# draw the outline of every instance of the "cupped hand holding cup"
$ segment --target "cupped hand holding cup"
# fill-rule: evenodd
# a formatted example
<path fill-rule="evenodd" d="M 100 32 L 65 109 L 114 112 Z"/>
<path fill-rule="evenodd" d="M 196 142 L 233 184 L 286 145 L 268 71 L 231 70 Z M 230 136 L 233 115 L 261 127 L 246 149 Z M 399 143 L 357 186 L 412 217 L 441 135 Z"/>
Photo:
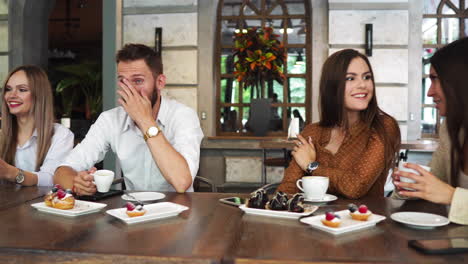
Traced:
<path fill-rule="evenodd" d="M 400 162 L 398 168 L 399 171 L 403 172 L 407 172 L 415 174 L 421 176 L 421 174 L 417 171 L 413 169 L 409 168 L 406 167 L 407 162 Z M 399 181 L 405 183 L 416 183 L 416 181 L 415 180 L 408 177 L 400 176 L 399 177 Z M 427 166 L 416 164 L 425 170 L 430 172 L 431 170 L 431 168 Z M 415 191 L 413 190 L 415 189 L 402 187 L 403 189 L 411 191 Z"/>
<path fill-rule="evenodd" d="M 98 170 L 92 174 L 94 178 L 94 182 L 96 186 L 98 192 L 105 193 L 103 192 L 108 192 L 113 181 L 114 177 L 114 172 L 109 170 Z"/>

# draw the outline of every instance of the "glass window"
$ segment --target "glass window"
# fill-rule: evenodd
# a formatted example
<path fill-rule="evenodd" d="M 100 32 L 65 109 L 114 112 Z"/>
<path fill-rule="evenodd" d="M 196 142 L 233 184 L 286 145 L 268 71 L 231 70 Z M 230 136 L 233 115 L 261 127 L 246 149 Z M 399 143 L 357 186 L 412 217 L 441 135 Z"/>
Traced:
<path fill-rule="evenodd" d="M 431 1 L 425 0 L 424 3 L 424 14 L 435 14 L 437 10 L 437 8 L 440 2 L 440 0 L 429 0 Z"/>
<path fill-rule="evenodd" d="M 435 18 L 425 18 L 427 19 L 423 19 L 422 27 L 423 37 L 423 43 L 426 44 L 436 44 L 437 42 L 437 19 Z"/>
<path fill-rule="evenodd" d="M 464 37 L 468 35 L 468 23 L 467 0 L 424 0 L 424 9 L 422 30 L 423 36 L 423 55 L 422 62 L 423 66 L 422 95 L 422 114 L 421 118 L 422 122 L 421 132 L 423 137 L 437 137 L 437 130 L 440 125 L 441 120 L 438 111 L 435 107 L 432 98 L 426 96 L 431 84 L 429 77 L 430 63 L 428 62 L 437 49 L 460 38 Z"/>
<path fill-rule="evenodd" d="M 217 135 L 223 136 L 252 136 L 252 120 L 256 115 L 251 111 L 257 111 L 259 102 L 266 103 L 270 114 L 267 136 L 287 136 L 287 125 L 294 109 L 306 122 L 311 116 L 311 105 L 306 103 L 306 98 L 311 97 L 311 87 L 305 76 L 311 76 L 310 61 L 311 45 L 304 40 L 310 35 L 310 1 L 300 0 L 219 0 L 217 27 L 221 41 L 216 45 L 217 57 L 216 67 L 217 81 L 217 114 L 218 118 L 216 126 Z M 243 36 L 252 38 L 266 32 L 264 28 L 269 26 L 272 30 L 270 41 L 275 39 L 280 42 L 276 49 L 269 49 L 255 43 L 239 39 Z M 285 49 L 284 55 L 279 55 L 277 51 Z M 251 81 L 250 85 L 245 85 L 244 81 Z M 272 71 L 266 70 L 274 68 L 278 70 Z M 255 71 L 255 69 L 263 69 L 263 71 Z M 252 30 L 257 27 L 257 31 Z"/>

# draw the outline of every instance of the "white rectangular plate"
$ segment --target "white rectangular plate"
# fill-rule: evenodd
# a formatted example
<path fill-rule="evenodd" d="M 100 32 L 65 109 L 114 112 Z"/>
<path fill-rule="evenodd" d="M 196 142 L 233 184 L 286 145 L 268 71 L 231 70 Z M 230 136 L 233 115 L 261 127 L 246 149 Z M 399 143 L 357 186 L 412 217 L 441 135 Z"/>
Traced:
<path fill-rule="evenodd" d="M 319 215 L 300 219 L 301 222 L 311 225 L 314 228 L 336 235 L 354 231 L 370 227 L 375 226 L 375 224 L 386 219 L 386 217 L 381 215 L 373 214 L 369 217 L 367 221 L 352 220 L 349 210 L 343 210 L 334 213 L 340 216 L 342 221 L 340 226 L 336 228 L 325 226 L 321 221 L 326 216 L 322 215 Z"/>
<path fill-rule="evenodd" d="M 310 214 L 317 210 L 319 208 L 316 206 L 312 206 L 308 207 L 306 212 L 300 213 L 284 211 L 280 211 L 264 209 L 249 208 L 244 204 L 239 206 L 239 208 L 245 212 L 247 214 L 266 216 L 271 217 L 282 218 L 293 219 L 297 219 L 302 216 Z"/>
<path fill-rule="evenodd" d="M 107 206 L 107 204 L 102 203 L 88 202 L 90 201 L 75 200 L 75 204 L 74 208 L 68 210 L 64 210 L 46 206 L 44 202 L 37 203 L 30 205 L 33 207 L 42 212 L 68 217 L 74 217 L 93 213 L 98 212 L 103 208 Z"/>
<path fill-rule="evenodd" d="M 180 205 L 175 203 L 169 202 L 162 202 L 158 203 L 148 204 L 144 205 L 146 212 L 143 216 L 129 217 L 126 213 L 127 208 L 122 208 L 107 210 L 106 213 L 117 218 L 121 220 L 127 224 L 132 224 L 145 222 L 175 216 L 181 212 L 189 209 L 188 207 Z"/>

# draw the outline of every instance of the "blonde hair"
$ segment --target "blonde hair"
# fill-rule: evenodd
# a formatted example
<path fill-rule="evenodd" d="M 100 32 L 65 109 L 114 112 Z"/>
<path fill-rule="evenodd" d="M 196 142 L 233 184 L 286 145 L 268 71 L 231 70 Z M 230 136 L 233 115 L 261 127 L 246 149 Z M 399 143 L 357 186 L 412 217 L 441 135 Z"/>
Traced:
<path fill-rule="evenodd" d="M 2 127 L 0 141 L 0 154 L 2 159 L 9 164 L 15 166 L 15 157 L 17 145 L 18 127 L 16 116 L 11 114 L 4 99 L 7 84 L 12 75 L 18 72 L 23 71 L 26 75 L 31 93 L 32 99 L 32 105 L 30 112 L 34 119 L 34 126 L 37 131 L 37 149 L 35 170 L 38 171 L 43 163 L 51 144 L 51 140 L 54 133 L 54 121 L 53 98 L 51 86 L 46 73 L 39 67 L 32 65 L 24 65 L 16 68 L 8 74 L 3 86 L 2 97 Z"/>

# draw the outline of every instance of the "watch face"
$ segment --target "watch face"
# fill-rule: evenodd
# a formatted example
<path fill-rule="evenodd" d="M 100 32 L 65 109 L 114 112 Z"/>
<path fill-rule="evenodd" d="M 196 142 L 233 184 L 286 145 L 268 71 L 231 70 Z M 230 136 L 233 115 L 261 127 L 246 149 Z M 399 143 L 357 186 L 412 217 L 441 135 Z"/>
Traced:
<path fill-rule="evenodd" d="M 151 127 L 148 129 L 148 133 L 150 137 L 156 136 L 157 135 L 159 130 L 158 129 L 157 127 Z"/>

